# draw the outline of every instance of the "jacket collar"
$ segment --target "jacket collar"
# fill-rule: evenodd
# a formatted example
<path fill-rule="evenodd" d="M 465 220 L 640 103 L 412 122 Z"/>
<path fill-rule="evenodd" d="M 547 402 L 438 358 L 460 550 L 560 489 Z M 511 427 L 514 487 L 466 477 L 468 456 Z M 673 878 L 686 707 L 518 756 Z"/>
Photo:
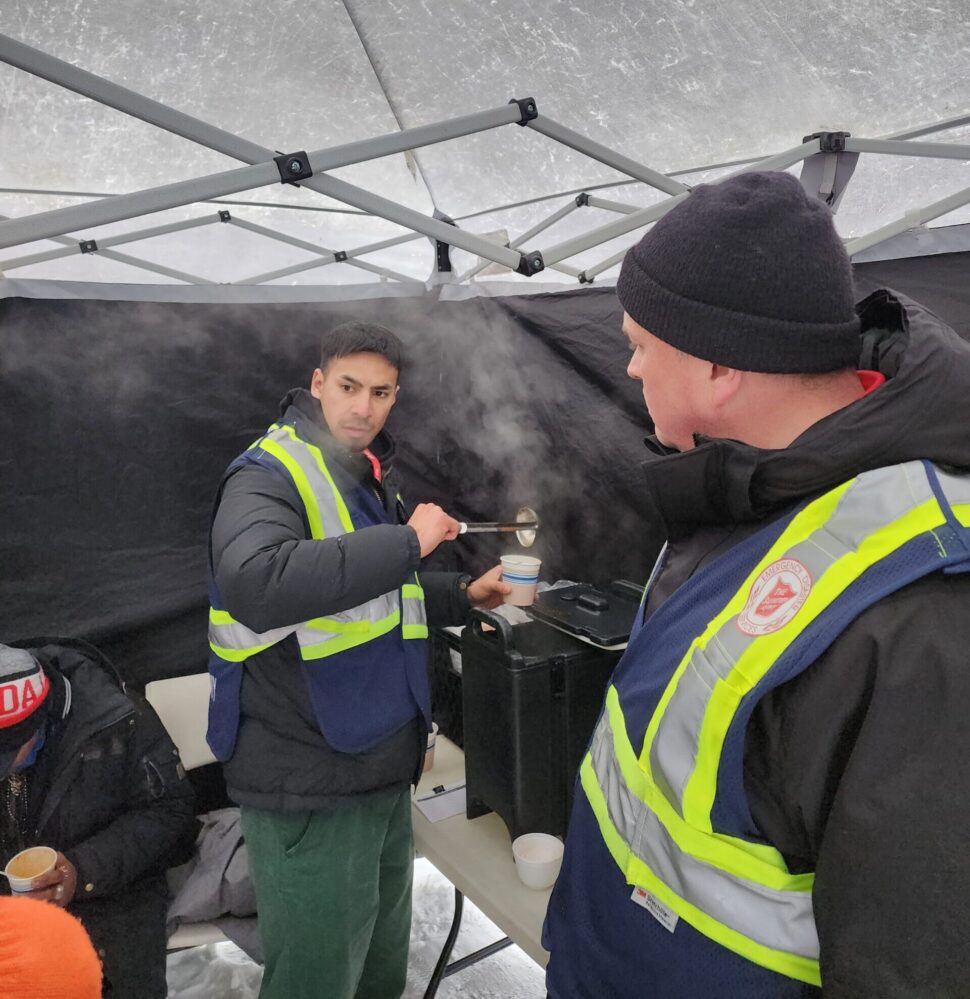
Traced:
<path fill-rule="evenodd" d="M 335 461 L 358 481 L 362 481 L 373 474 L 371 462 L 364 454 L 347 448 L 334 438 L 327 427 L 318 401 L 306 388 L 297 388 L 289 391 L 280 402 L 280 411 L 283 419 L 294 424 L 303 439 L 316 446 L 330 459 Z M 368 448 L 379 461 L 385 477 L 394 454 L 394 443 L 389 434 L 382 430 Z"/>
<path fill-rule="evenodd" d="M 646 480 L 647 515 L 662 522 L 670 540 L 676 541 L 698 527 L 756 521 L 778 514 L 867 470 L 920 457 L 970 468 L 970 437 L 964 430 L 970 423 L 970 347 L 928 311 L 888 291 L 878 291 L 857 306 L 862 322 L 860 367 L 881 371 L 888 379 L 883 387 L 811 426 L 786 449 L 765 450 L 734 440 L 695 437 L 697 446 L 688 452 L 671 451 L 651 437 L 645 442 L 652 456 L 642 465 Z"/>

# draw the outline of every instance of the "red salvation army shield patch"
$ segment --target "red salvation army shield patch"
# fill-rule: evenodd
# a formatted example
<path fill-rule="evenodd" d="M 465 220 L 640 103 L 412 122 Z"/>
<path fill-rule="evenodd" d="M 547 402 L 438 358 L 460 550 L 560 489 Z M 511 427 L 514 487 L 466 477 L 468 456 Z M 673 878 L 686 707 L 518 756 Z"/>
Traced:
<path fill-rule="evenodd" d="M 775 632 L 791 621 L 806 601 L 812 587 L 812 578 L 805 566 L 796 559 L 785 558 L 778 561 L 767 567 L 754 582 L 745 606 L 736 621 L 738 627 L 745 635 L 760 636 Z"/>

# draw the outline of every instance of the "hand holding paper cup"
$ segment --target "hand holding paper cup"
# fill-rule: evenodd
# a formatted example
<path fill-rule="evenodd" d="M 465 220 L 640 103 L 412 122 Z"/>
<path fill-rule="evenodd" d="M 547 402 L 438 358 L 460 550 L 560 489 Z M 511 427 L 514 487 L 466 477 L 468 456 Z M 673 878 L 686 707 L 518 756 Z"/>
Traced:
<path fill-rule="evenodd" d="M 530 606 L 535 599 L 541 560 L 531 556 L 507 555 L 501 557 L 502 571 L 502 579 L 512 587 L 511 593 L 505 596 L 504 602 L 518 606 Z"/>
<path fill-rule="evenodd" d="M 54 869 L 57 857 L 56 851 L 48 847 L 41 846 L 26 849 L 16 854 L 8 863 L 3 872 L 7 878 L 12 892 L 17 893 L 26 893 L 32 891 L 32 886 L 34 879 L 49 873 Z"/>

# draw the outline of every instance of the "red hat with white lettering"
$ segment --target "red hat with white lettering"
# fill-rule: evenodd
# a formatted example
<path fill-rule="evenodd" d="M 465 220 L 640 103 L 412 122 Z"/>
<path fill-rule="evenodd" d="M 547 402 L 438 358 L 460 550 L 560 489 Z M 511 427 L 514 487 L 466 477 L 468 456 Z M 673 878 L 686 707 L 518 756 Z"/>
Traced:
<path fill-rule="evenodd" d="M 29 741 L 42 724 L 47 714 L 50 689 L 50 682 L 38 660 L 25 650 L 0 645 L 0 756 L 14 754 Z"/>

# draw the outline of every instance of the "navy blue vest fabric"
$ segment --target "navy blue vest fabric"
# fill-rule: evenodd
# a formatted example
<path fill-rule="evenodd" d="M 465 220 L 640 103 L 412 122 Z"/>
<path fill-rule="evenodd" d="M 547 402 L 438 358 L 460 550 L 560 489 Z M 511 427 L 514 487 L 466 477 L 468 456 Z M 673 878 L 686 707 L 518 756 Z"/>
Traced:
<path fill-rule="evenodd" d="M 404 639 L 399 625 L 386 634 L 364 644 L 319 659 L 302 661 L 295 637 L 285 639 L 293 648 L 294 665 L 299 664 L 320 730 L 329 745 L 340 752 L 355 753 L 371 749 L 420 713 L 430 729 L 430 697 L 427 673 L 427 642 L 420 639 Z M 209 671 L 214 680 L 207 737 L 210 747 L 219 760 L 229 760 L 234 750 L 239 723 L 240 693 L 246 664 L 226 663 L 210 652 Z M 327 465 L 356 530 L 392 522 L 376 495 L 362 483 L 354 481 L 335 461 Z M 241 454 L 228 468 L 222 483 L 240 466 L 250 462 L 268 467 L 292 484 L 289 474 L 269 455 L 257 448 Z M 223 609 L 210 566 L 210 603 L 215 609 Z"/>
<path fill-rule="evenodd" d="M 779 999 L 816 994 L 817 989 L 755 964 L 703 936 L 681 917 L 672 933 L 631 898 L 632 890 L 605 846 L 593 812 L 581 787 L 577 787 L 562 869 L 551 899 L 543 932 L 543 944 L 551 953 L 546 984 L 552 999 L 602 999 L 654 995 L 668 999 Z M 855 617 L 882 597 L 931 572 L 967 564 L 966 530 L 954 525 L 917 538 L 871 568 L 806 629 L 743 700 L 726 736 L 712 816 L 714 830 L 763 843 L 751 817 L 743 782 L 744 736 L 753 708 L 769 690 L 799 674 L 816 660 Z M 641 753 L 646 728 L 661 696 L 690 643 L 720 611 L 799 510 L 758 532 L 708 565 L 675 592 L 645 623 L 639 618 L 613 678 L 635 753 Z"/>

